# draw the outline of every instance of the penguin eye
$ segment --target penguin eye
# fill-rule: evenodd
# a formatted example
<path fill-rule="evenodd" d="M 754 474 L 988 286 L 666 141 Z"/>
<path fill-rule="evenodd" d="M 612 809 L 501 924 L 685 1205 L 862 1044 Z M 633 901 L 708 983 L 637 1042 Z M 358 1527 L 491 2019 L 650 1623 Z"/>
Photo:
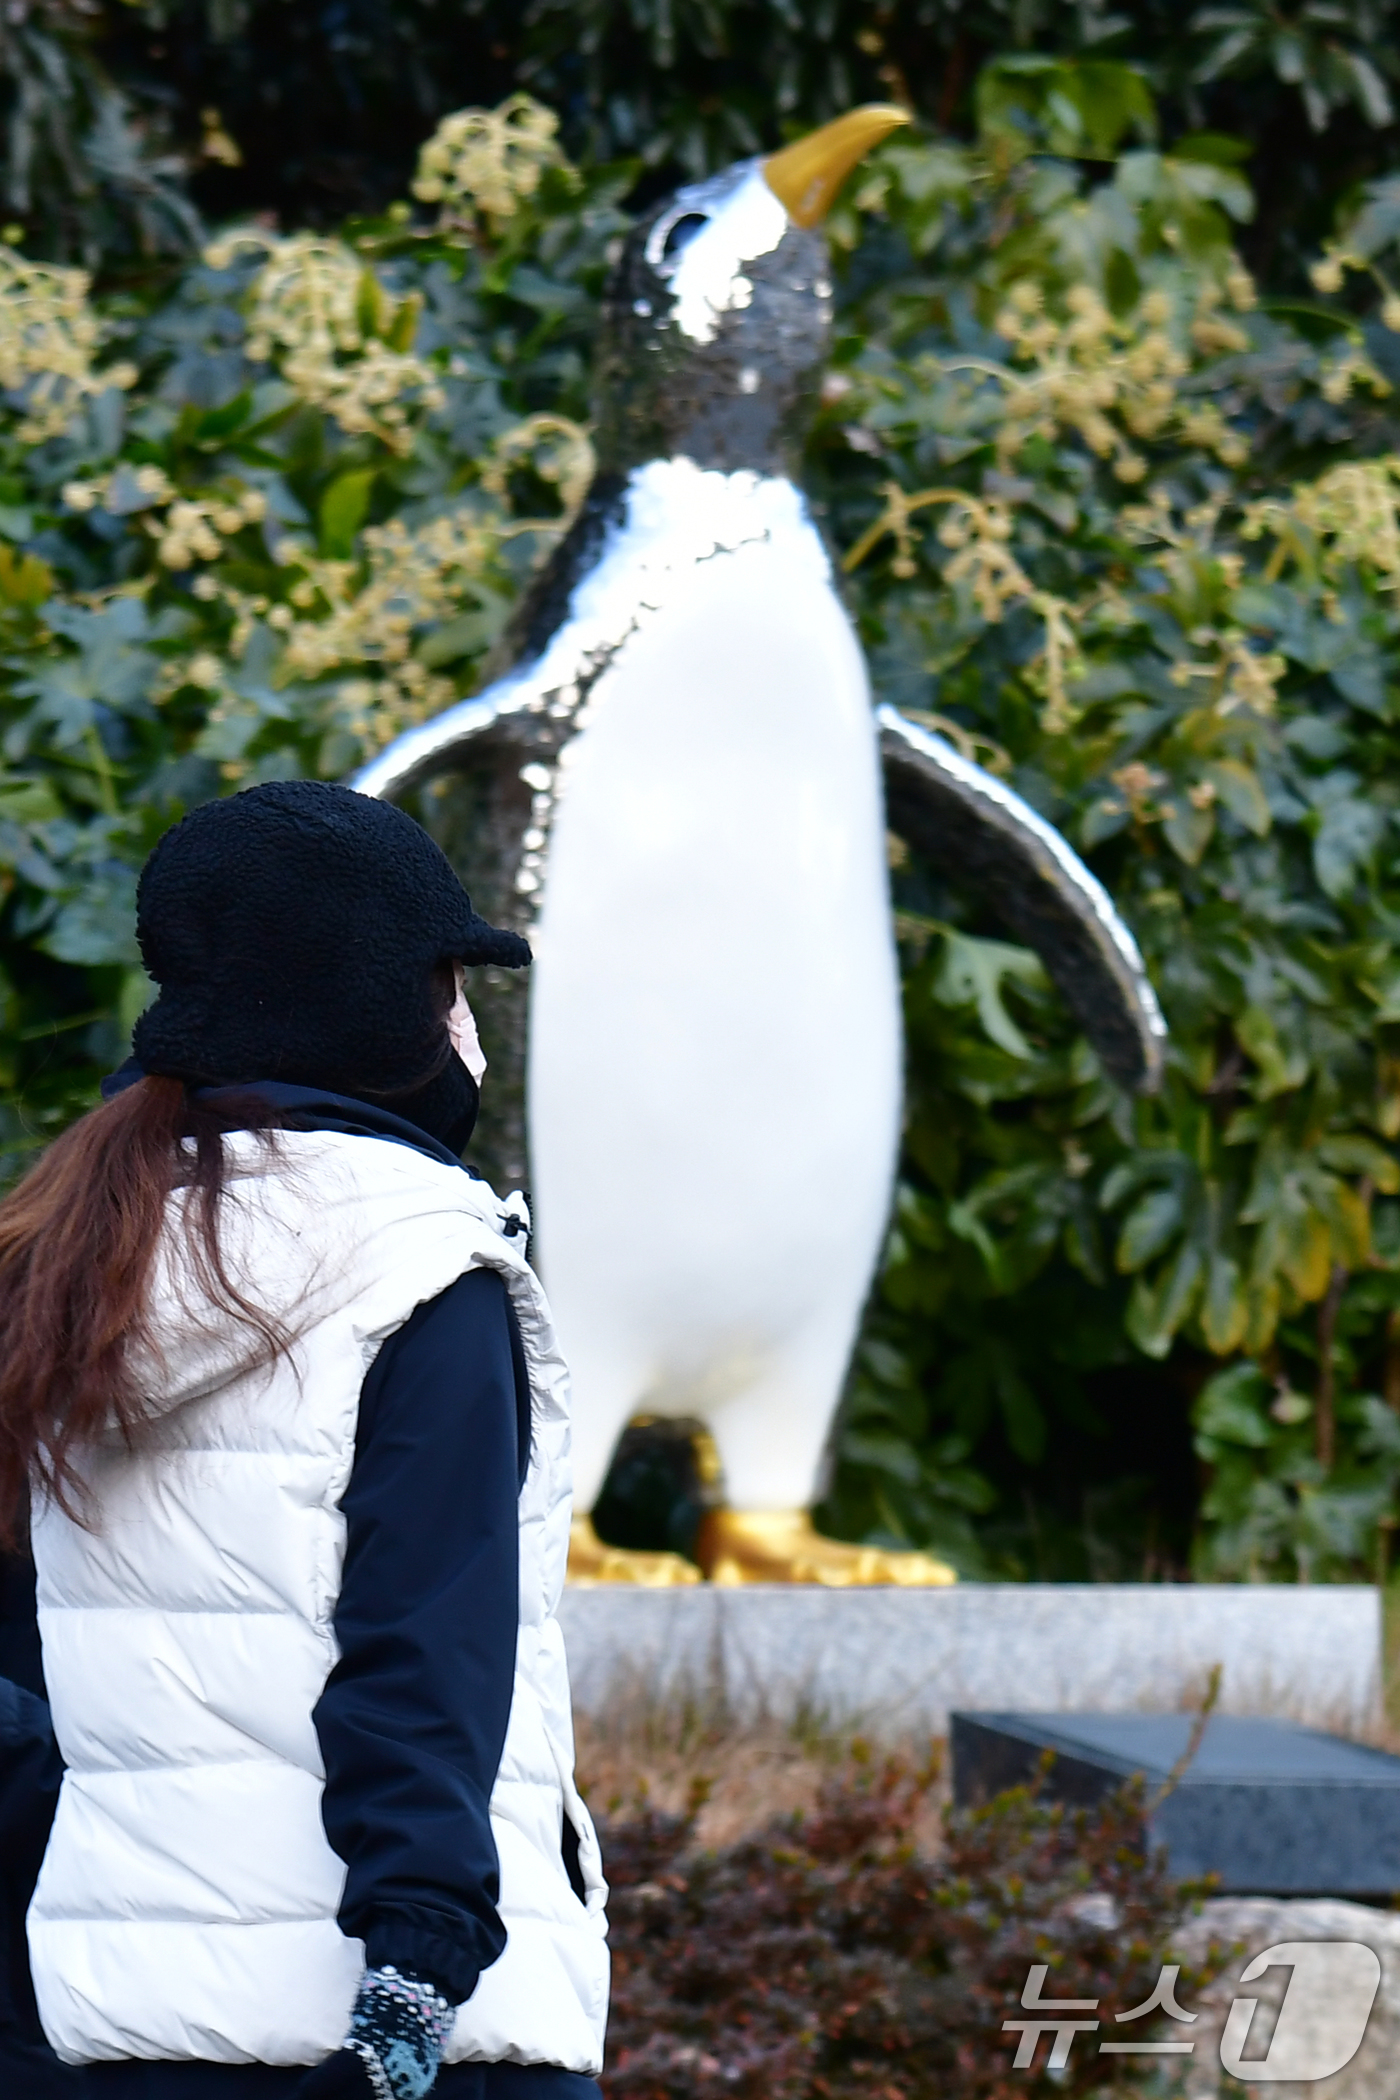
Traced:
<path fill-rule="evenodd" d="M 662 248 L 662 263 L 674 261 L 685 247 L 708 222 L 707 215 L 696 213 L 686 213 L 678 218 L 667 231 Z"/>

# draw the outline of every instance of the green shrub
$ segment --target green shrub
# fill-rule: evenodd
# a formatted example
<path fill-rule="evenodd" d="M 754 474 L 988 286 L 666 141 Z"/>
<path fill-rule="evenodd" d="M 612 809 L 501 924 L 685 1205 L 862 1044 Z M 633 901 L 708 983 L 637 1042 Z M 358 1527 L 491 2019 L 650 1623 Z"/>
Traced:
<path fill-rule="evenodd" d="M 1151 1476 L 1190 1467 L 1183 1439 L 1138 1437 L 1136 1503 L 1121 1469 L 1094 1563 L 1094 1513 L 1075 1498 L 1136 1412 L 1178 1424 L 1199 1391 L 1196 1456 L 1209 1470 L 1192 1560 L 1201 1573 L 1322 1575 L 1366 1567 L 1395 1483 L 1394 1399 L 1399 1102 L 1390 973 L 1395 872 L 1396 474 L 1389 374 L 1400 367 L 1385 315 L 1374 319 L 1263 300 L 1229 244 L 1251 197 L 1220 142 L 1123 152 L 1106 181 L 1029 152 L 995 105 L 981 153 L 894 145 L 854 201 L 849 281 L 862 289 L 815 452 L 818 482 L 848 562 L 878 686 L 1006 774 L 1088 854 L 1137 930 L 1168 1014 L 1173 1043 L 1162 1096 L 1130 1106 L 1104 1086 L 1026 957 L 913 865 L 898 869 L 912 1084 L 903 1179 L 893 1240 L 853 1390 L 829 1521 L 842 1531 L 938 1543 L 970 1572 L 1171 1573 L 1189 1547 Z M 1267 1399 L 1253 1443 L 1228 1445 L 1214 1422 L 1210 1359 L 1247 1361 Z M 1359 214 L 1374 258 L 1390 235 L 1379 192 Z M 1344 265 L 1333 255 L 1318 274 L 1335 293 Z"/>
<path fill-rule="evenodd" d="M 938 1546 L 969 1573 L 1353 1574 L 1370 1570 L 1395 1490 L 1400 1379 L 1400 909 L 1396 857 L 1400 444 L 1389 391 L 1400 370 L 1392 189 L 1374 184 L 1317 265 L 1317 299 L 1261 297 L 1231 245 L 1253 204 L 1231 142 L 1197 137 L 1159 151 L 1140 76 L 1099 63 L 992 75 L 975 148 L 921 136 L 888 145 L 853 184 L 831 227 L 840 281 L 839 338 L 804 473 L 848 576 L 877 688 L 1013 780 L 1091 859 L 1140 935 L 1173 1031 L 1167 1084 L 1158 1100 L 1129 1104 L 1104 1081 L 1034 963 L 959 893 L 896 852 L 909 1050 L 909 1115 L 895 1226 L 847 1407 L 826 1521 L 845 1535 Z M 106 295 L 0 247 L 0 1144 L 9 1173 L 88 1100 L 148 993 L 131 940 L 133 875 L 150 843 L 188 805 L 256 778 L 345 771 L 402 727 L 475 688 L 516 596 L 587 482 L 588 362 L 599 293 L 636 168 L 572 168 L 540 106 L 522 98 L 440 128 L 410 203 L 328 235 L 232 232 L 179 275 Z"/>

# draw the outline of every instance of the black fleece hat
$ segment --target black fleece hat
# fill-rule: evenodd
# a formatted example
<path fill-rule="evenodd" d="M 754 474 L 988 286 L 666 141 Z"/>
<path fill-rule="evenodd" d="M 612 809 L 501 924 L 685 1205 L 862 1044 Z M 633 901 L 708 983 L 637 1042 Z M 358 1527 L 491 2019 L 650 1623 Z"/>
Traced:
<path fill-rule="evenodd" d="M 390 1093 L 418 1085 L 441 1057 L 443 1032 L 431 985 L 432 968 L 446 960 L 518 968 L 531 960 L 527 941 L 478 917 L 446 857 L 418 824 L 398 807 L 341 786 L 307 780 L 260 785 L 196 809 L 163 838 L 146 861 L 137 890 L 137 935 L 144 961 L 161 994 L 135 1025 L 132 1051 L 145 1071 L 209 1083 L 285 1078 L 349 1093 Z"/>

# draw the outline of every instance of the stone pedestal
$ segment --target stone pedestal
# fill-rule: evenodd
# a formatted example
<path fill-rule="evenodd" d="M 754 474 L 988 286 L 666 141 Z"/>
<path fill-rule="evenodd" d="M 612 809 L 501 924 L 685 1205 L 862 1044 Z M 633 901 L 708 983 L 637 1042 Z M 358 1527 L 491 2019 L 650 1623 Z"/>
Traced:
<path fill-rule="evenodd" d="M 1343 1733 L 1364 1732 L 1380 1719 L 1381 1616 L 1378 1592 L 1362 1586 L 961 1585 L 948 1589 L 696 1588 L 650 1591 L 623 1585 L 566 1589 L 562 1611 L 576 1706 L 597 1715 L 620 1698 L 717 1697 L 739 1716 L 793 1719 L 803 1714 L 891 1733 L 946 1734 L 952 1708 L 1179 1712 L 1200 1700 L 1215 1664 L 1222 1666 L 1221 1711 L 1281 1716 Z"/>

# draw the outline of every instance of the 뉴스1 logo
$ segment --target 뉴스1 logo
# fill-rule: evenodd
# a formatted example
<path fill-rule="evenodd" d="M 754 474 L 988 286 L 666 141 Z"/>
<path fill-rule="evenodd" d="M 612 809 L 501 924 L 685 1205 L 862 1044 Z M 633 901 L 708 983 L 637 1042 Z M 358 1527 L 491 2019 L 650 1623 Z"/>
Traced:
<path fill-rule="evenodd" d="M 1258 2000 L 1243 1996 L 1234 1998 L 1220 2041 L 1220 2060 L 1225 2071 L 1251 2082 L 1314 2081 L 1329 2077 L 1349 2063 L 1361 2045 L 1381 1979 L 1380 1961 L 1371 1947 L 1354 1941 L 1281 1943 L 1265 1950 L 1248 1963 L 1240 1977 L 1241 1984 L 1259 1980 L 1269 1968 L 1287 1966 L 1292 1970 L 1266 2056 L 1257 2061 L 1244 2056 Z"/>
<path fill-rule="evenodd" d="M 1223 2070 L 1249 2083 L 1317 2081 L 1334 2075 L 1353 2059 L 1363 2040 L 1382 1974 L 1378 1957 L 1368 1945 L 1350 1941 L 1280 1943 L 1262 1951 L 1241 1971 L 1240 1985 L 1260 1980 L 1270 1969 L 1287 1967 L 1291 1973 L 1267 2049 L 1249 2050 L 1259 1999 L 1239 1994 L 1233 2000 L 1220 2038 L 1219 2055 Z M 1067 2068 L 1076 2036 L 1099 2033 L 1102 2021 L 1074 2016 L 1097 2013 L 1098 2000 L 1053 1999 L 1042 1996 L 1049 1965 L 1032 1965 L 1020 2001 L 1032 2018 L 1003 2021 L 1003 2031 L 1019 2034 L 1013 2067 L 1024 2071 L 1033 2068 L 1041 2038 L 1052 2037 L 1044 2068 L 1054 2071 Z M 1116 2016 L 1115 2026 L 1125 2026 L 1157 2012 L 1186 2027 L 1200 2017 L 1180 2005 L 1175 1995 L 1180 1966 L 1164 1965 L 1152 1994 L 1141 2004 Z M 1196 2041 L 1182 2038 L 1151 2042 L 1130 2038 L 1099 2040 L 1097 2053 L 1147 2057 L 1194 2054 Z"/>

